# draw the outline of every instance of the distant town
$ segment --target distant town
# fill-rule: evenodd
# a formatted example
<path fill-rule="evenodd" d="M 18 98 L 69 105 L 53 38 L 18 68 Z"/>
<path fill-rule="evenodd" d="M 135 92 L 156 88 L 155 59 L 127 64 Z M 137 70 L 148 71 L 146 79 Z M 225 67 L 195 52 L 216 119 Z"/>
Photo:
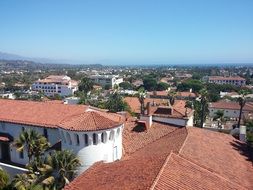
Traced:
<path fill-rule="evenodd" d="M 169 189 L 174 185 L 182 189 L 193 188 L 192 184 L 197 184 L 196 189 L 213 189 L 218 188 L 253 189 L 252 161 L 253 135 L 253 66 L 247 66 L 153 66 L 143 67 L 90 65 L 74 66 L 69 65 L 36 63 L 32 61 L 6 60 L 0 60 L 0 67 L 0 165 L 12 181 L 7 188 L 25 189 L 38 188 L 74 190 L 81 189 L 139 189 Z M 69 159 L 70 165 L 57 165 L 56 160 Z M 53 175 L 62 169 L 66 171 L 60 176 Z M 185 179 L 190 183 L 184 184 Z"/>

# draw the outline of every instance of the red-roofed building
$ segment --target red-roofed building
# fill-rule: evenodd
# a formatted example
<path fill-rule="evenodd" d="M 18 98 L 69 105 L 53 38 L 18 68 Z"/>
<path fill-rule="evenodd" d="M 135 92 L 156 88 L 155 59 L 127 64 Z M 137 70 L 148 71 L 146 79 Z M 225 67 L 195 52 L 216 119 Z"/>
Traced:
<path fill-rule="evenodd" d="M 219 110 L 224 111 L 224 116 L 230 118 L 235 118 L 235 119 L 239 118 L 240 108 L 239 104 L 238 102 L 226 101 L 220 101 L 218 102 L 214 102 L 209 104 L 209 115 L 210 117 L 214 117 L 216 112 Z M 243 113 L 244 117 L 246 117 L 253 116 L 253 103 L 249 102 L 247 103 L 246 103 L 243 109 Z"/>
<path fill-rule="evenodd" d="M 175 100 L 175 102 L 173 106 L 168 106 L 168 101 L 167 99 L 147 98 L 143 101 L 145 102 L 145 106 L 147 109 L 147 104 L 150 103 L 150 113 L 145 113 L 148 115 L 155 121 L 162 122 L 174 125 L 181 126 L 193 126 L 193 110 L 185 107 L 187 101 L 183 100 Z M 126 97 L 124 100 L 127 102 L 133 112 L 140 114 L 140 108 L 141 106 L 139 101 L 137 97 Z M 144 120 L 144 117 L 140 118 Z"/>
<path fill-rule="evenodd" d="M 230 84 L 238 86 L 245 86 L 246 84 L 246 79 L 243 78 L 238 76 L 225 77 L 219 76 L 210 76 L 208 80 L 209 83 L 222 84 Z"/>
<path fill-rule="evenodd" d="M 235 139 L 229 135 L 198 128 L 177 128 L 167 125 L 155 122 L 155 125 L 145 132 L 134 132 L 131 127 L 126 125 L 126 129 L 123 140 L 124 146 L 128 147 L 125 152 L 125 156 L 120 161 L 108 164 L 98 163 L 94 165 L 64 188 L 65 190 L 100 189 L 110 190 L 119 189 L 154 189 L 158 190 L 177 189 L 192 189 L 196 190 L 207 189 L 253 189 L 253 168 L 252 163 L 249 159 L 249 154 L 246 147 L 247 145 Z"/>
<path fill-rule="evenodd" d="M 67 149 L 71 150 L 77 155 L 81 162 L 81 166 L 79 172 L 83 171 L 88 168 L 94 163 L 98 161 L 111 162 L 115 161 L 121 158 L 122 154 L 122 137 L 124 122 L 122 116 L 86 106 L 80 105 L 68 105 L 56 103 L 24 101 L 0 99 L 0 159 L 7 162 L 11 162 L 24 165 L 28 163 L 28 158 L 27 153 L 21 154 L 13 147 L 11 145 L 12 141 L 20 135 L 21 131 L 33 129 L 45 136 L 53 147 L 60 142 L 62 149 Z"/>
<path fill-rule="evenodd" d="M 71 80 L 71 78 L 67 76 L 50 75 L 44 79 L 40 79 L 34 83 L 32 85 L 32 90 L 37 91 L 39 91 L 43 93 L 47 96 L 52 96 L 56 95 L 65 96 L 73 95 L 76 90 L 77 90 L 78 86 L 78 85 L 77 81 Z"/>

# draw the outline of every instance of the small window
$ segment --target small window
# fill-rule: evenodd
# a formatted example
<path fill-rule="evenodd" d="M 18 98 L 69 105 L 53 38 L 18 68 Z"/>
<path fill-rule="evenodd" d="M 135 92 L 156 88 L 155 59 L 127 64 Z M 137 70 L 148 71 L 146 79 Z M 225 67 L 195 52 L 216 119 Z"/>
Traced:
<path fill-rule="evenodd" d="M 113 140 L 114 138 L 114 131 L 111 131 L 110 133 L 109 140 Z"/>
<path fill-rule="evenodd" d="M 61 131 L 61 133 L 64 143 L 66 143 L 66 139 L 63 131 Z"/>
<path fill-rule="evenodd" d="M 118 128 L 117 131 L 117 138 L 119 136 L 120 132 L 120 128 Z"/>
<path fill-rule="evenodd" d="M 19 158 L 22 159 L 24 158 L 24 151 L 23 150 L 19 152 Z"/>
<path fill-rule="evenodd" d="M 88 139 L 88 135 L 86 134 L 84 134 L 84 140 L 85 146 L 88 146 L 89 142 Z"/>
<path fill-rule="evenodd" d="M 44 129 L 43 131 L 45 138 L 48 138 L 48 134 L 47 129 Z"/>
<path fill-rule="evenodd" d="M 80 145 L 79 135 L 77 134 L 75 134 L 76 144 L 76 145 Z"/>
<path fill-rule="evenodd" d="M 5 130 L 6 129 L 5 124 L 3 121 L 1 124 L 3 130 Z"/>
<path fill-rule="evenodd" d="M 98 141 L 98 136 L 95 132 L 93 135 L 93 144 L 96 145 L 97 145 Z"/>
<path fill-rule="evenodd" d="M 106 132 L 103 132 L 101 135 L 101 139 L 102 143 L 106 143 L 107 141 L 107 136 Z"/>
<path fill-rule="evenodd" d="M 67 133 L 67 140 L 70 145 L 72 145 L 72 142 L 71 137 L 69 133 Z"/>
<path fill-rule="evenodd" d="M 26 128 L 22 127 L 22 131 L 25 131 L 25 129 Z"/>

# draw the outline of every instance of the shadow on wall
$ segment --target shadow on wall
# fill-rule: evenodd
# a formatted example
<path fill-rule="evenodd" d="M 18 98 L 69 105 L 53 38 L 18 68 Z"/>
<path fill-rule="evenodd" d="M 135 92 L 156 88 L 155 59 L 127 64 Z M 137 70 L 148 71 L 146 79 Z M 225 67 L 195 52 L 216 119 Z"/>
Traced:
<path fill-rule="evenodd" d="M 251 146 L 248 144 L 238 141 L 235 140 L 232 142 L 229 143 L 233 146 L 233 148 L 239 152 L 244 156 L 245 156 L 247 161 L 251 161 L 253 166 L 253 148 L 251 144 Z"/>

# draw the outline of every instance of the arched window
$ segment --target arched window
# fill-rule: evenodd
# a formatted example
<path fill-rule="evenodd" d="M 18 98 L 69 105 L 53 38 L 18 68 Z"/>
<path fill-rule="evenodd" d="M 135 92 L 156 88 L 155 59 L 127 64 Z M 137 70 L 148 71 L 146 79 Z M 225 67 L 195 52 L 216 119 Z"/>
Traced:
<path fill-rule="evenodd" d="M 75 138 L 76 144 L 77 145 L 79 146 L 80 144 L 79 135 L 77 134 L 75 134 Z"/>
<path fill-rule="evenodd" d="M 120 128 L 118 128 L 117 131 L 117 138 L 119 136 L 120 132 Z"/>
<path fill-rule="evenodd" d="M 95 133 L 93 133 L 93 144 L 96 145 L 97 145 L 98 141 L 98 135 Z"/>
<path fill-rule="evenodd" d="M 114 138 L 114 131 L 113 129 L 110 133 L 109 140 L 113 140 Z"/>
<path fill-rule="evenodd" d="M 61 131 L 61 133 L 64 143 L 66 143 L 66 139 L 63 131 Z"/>
<path fill-rule="evenodd" d="M 71 137 L 69 133 L 67 133 L 67 140 L 70 145 L 72 145 L 72 142 Z"/>
<path fill-rule="evenodd" d="M 101 135 L 101 139 L 102 143 L 106 143 L 107 141 L 107 136 L 106 132 L 103 132 Z"/>
<path fill-rule="evenodd" d="M 88 146 L 89 145 L 89 141 L 88 136 L 87 134 L 84 134 L 84 142 L 85 146 Z"/>

